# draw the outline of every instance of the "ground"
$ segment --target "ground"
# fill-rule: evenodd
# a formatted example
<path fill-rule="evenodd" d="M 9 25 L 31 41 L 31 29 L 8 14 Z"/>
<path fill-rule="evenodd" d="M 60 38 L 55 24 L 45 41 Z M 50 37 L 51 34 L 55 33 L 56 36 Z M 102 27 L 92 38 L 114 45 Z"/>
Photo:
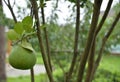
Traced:
<path fill-rule="evenodd" d="M 30 70 L 22 70 L 16 69 L 12 67 L 8 64 L 6 64 L 6 73 L 8 77 L 16 77 L 23 76 L 30 75 Z M 35 75 L 42 74 L 40 73 L 45 73 L 45 70 L 44 65 L 36 64 L 34 67 L 34 71 Z"/>

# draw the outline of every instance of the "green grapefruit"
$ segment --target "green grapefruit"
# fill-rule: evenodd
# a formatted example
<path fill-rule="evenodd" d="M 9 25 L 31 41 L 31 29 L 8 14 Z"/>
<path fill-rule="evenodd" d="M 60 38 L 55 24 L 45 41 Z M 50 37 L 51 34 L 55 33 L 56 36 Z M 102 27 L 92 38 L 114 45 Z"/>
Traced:
<path fill-rule="evenodd" d="M 19 34 L 18 34 L 12 29 L 10 29 L 7 33 L 8 39 L 11 40 L 17 40 L 19 38 Z"/>
<path fill-rule="evenodd" d="M 10 54 L 9 58 L 9 62 L 11 66 L 17 69 L 22 69 L 23 70 L 30 69 L 35 65 L 36 61 L 36 57 L 34 52 L 21 46 L 22 45 L 15 45 L 17 46 L 13 46 L 13 48 Z"/>

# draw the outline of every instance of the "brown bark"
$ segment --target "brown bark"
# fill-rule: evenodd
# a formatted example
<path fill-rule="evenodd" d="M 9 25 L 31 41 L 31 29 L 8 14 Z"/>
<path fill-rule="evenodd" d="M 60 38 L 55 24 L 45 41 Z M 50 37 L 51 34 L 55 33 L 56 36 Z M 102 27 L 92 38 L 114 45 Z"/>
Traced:
<path fill-rule="evenodd" d="M 67 75 L 66 76 L 66 82 L 70 82 L 71 77 L 75 66 L 78 53 L 78 41 L 79 37 L 78 39 L 79 35 L 79 31 L 80 21 L 80 0 L 76 0 L 77 9 L 75 10 L 77 11 L 76 16 L 76 27 L 75 34 L 74 47 L 74 51 L 72 60 L 70 68 Z"/>
<path fill-rule="evenodd" d="M 96 37 L 97 35 L 101 29 L 107 17 L 110 10 L 111 6 L 113 2 L 113 0 L 109 0 L 107 7 L 103 16 L 96 30 L 95 35 Z"/>
<path fill-rule="evenodd" d="M 102 2 L 102 0 L 94 0 L 94 8 L 92 20 L 89 33 L 86 45 L 85 49 L 80 62 L 78 75 L 77 78 L 77 82 L 82 82 L 83 77 L 84 73 L 85 67 L 88 57 L 92 42 L 94 37 L 94 33 L 96 29 L 97 24 L 99 16 L 101 4 Z"/>
<path fill-rule="evenodd" d="M 5 54 L 6 56 L 5 51 L 5 29 L 1 24 L 0 26 L 0 82 L 6 82 L 6 77 L 5 64 Z M 2 0 L 0 0 L 0 12 L 3 12 L 2 7 Z"/>
<path fill-rule="evenodd" d="M 4 82 L 2 81 L 6 82 L 3 80 L 6 80 L 5 67 L 5 38 L 4 31 L 4 27 L 0 26 L 0 82 Z"/>
<path fill-rule="evenodd" d="M 95 32 L 94 38 L 92 43 L 91 50 L 89 51 L 93 52 L 89 54 L 88 67 L 88 69 L 85 82 L 91 82 L 92 77 L 90 76 L 94 76 L 92 74 L 92 72 L 94 65 L 93 66 L 94 62 L 94 56 L 95 52 L 94 54 L 95 48 L 96 36 L 97 36 L 103 25 L 107 17 L 112 4 L 113 0 L 109 0 L 107 7 L 103 16 Z M 94 47 L 93 48 L 93 46 L 94 46 Z"/>
<path fill-rule="evenodd" d="M 95 52 L 95 41 L 94 41 L 90 51 L 88 62 L 88 67 L 86 77 L 85 82 L 90 82 L 91 77 L 90 77 L 92 73 L 91 72 L 93 68 L 94 64 L 94 60 Z"/>
<path fill-rule="evenodd" d="M 94 67 L 92 71 L 91 80 L 92 80 L 96 71 L 98 67 L 102 57 L 102 53 L 107 40 L 108 40 L 108 39 L 113 31 L 115 27 L 115 26 L 119 20 L 120 18 L 120 12 L 119 12 L 114 21 L 107 33 L 104 37 L 102 43 L 102 45 L 98 54 L 98 56 L 95 62 Z M 90 80 L 90 82 L 91 82 L 91 81 Z"/>
<path fill-rule="evenodd" d="M 6 82 L 6 77 L 5 64 L 5 54 L 6 56 L 5 51 L 5 35 L 4 31 L 5 33 L 4 27 L 0 26 L 0 82 Z"/>

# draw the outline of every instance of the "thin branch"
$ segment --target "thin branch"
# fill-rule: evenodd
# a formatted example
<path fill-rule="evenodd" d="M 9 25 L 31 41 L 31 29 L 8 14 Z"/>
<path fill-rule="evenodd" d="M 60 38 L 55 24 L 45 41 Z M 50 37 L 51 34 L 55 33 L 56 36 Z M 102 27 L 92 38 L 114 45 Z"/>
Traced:
<path fill-rule="evenodd" d="M 94 10 L 91 24 L 89 33 L 86 45 L 85 49 L 80 62 L 78 75 L 77 78 L 77 82 L 82 82 L 83 77 L 84 73 L 85 67 L 89 53 L 91 46 L 94 36 L 94 35 L 98 21 L 100 11 L 101 3 L 102 5 L 102 0 L 96 0 L 93 2 L 95 2 L 94 6 Z"/>
<path fill-rule="evenodd" d="M 120 18 L 120 12 L 119 12 L 114 21 L 106 35 L 104 37 L 102 42 L 102 46 L 101 47 L 97 58 L 95 62 L 94 67 L 92 71 L 92 76 L 91 81 L 93 79 L 94 75 L 94 74 L 96 71 L 98 67 L 102 57 L 102 53 L 106 42 L 108 38 L 109 38 L 115 27 L 115 26 L 119 20 Z"/>
<path fill-rule="evenodd" d="M 48 62 L 52 73 L 52 68 L 51 59 L 50 50 L 50 46 L 48 37 L 48 33 L 46 28 L 45 26 L 44 30 L 46 42 L 46 45 L 48 57 Z M 41 7 L 42 18 L 43 24 L 44 26 L 45 24 L 45 18 L 44 11 L 44 7 Z"/>
<path fill-rule="evenodd" d="M 97 35 L 101 29 L 107 17 L 110 10 L 111 6 L 113 2 L 113 0 L 109 0 L 107 7 L 103 16 L 96 30 L 95 35 Z"/>
<path fill-rule="evenodd" d="M 119 20 L 120 16 L 120 12 L 119 12 L 114 21 L 108 32 L 105 36 L 105 38 L 107 38 L 108 39 L 111 33 L 112 33 L 115 26 Z"/>
<path fill-rule="evenodd" d="M 6 4 L 10 11 L 15 22 L 16 24 L 17 22 L 17 21 L 14 11 L 13 13 L 13 9 L 11 5 L 9 0 L 7 0 L 7 2 L 4 0 L 5 5 Z"/>
<path fill-rule="evenodd" d="M 96 37 L 99 32 L 101 29 L 105 21 L 105 20 L 107 17 L 112 4 L 113 0 L 109 0 L 107 7 L 103 16 L 95 32 L 94 38 L 91 46 L 91 50 L 89 51 L 93 52 L 89 54 L 88 66 L 88 70 L 86 76 L 85 82 L 90 82 L 92 77 L 91 78 L 92 74 L 91 76 L 92 73 L 92 70 L 94 66 L 93 67 L 94 61 L 94 54 L 95 56 L 94 50 L 95 52 L 95 47 Z"/>
<path fill-rule="evenodd" d="M 76 16 L 76 27 L 75 34 L 74 47 L 74 52 L 71 64 L 70 68 L 68 72 L 68 74 L 66 78 L 67 82 L 70 82 L 71 77 L 75 66 L 78 53 L 78 41 L 79 37 L 78 39 L 79 35 L 79 31 L 80 21 L 80 0 L 76 0 L 77 9 L 75 10 L 77 11 Z"/>
<path fill-rule="evenodd" d="M 42 39 L 41 32 L 40 24 L 38 12 L 37 4 L 36 0 L 30 0 L 33 8 L 33 13 L 35 17 L 37 30 L 37 34 L 39 42 L 39 43 L 41 50 L 42 56 L 46 70 L 48 77 L 50 81 L 50 82 L 54 82 L 51 70 L 50 69 L 47 57 L 44 47 Z"/>

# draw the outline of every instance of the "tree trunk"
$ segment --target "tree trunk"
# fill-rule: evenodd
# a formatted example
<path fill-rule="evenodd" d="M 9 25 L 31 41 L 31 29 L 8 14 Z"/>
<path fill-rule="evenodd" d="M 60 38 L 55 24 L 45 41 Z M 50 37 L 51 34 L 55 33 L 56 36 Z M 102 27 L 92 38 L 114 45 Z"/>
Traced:
<path fill-rule="evenodd" d="M 5 29 L 1 24 L 0 27 L 0 82 L 6 82 L 6 78 L 5 65 Z M 2 7 L 1 9 L 2 5 L 2 0 L 0 0 L 0 12 L 2 12 Z"/>
<path fill-rule="evenodd" d="M 4 27 L 0 26 L 0 82 L 6 82 L 6 78 L 5 65 L 5 38 L 4 31 Z"/>

